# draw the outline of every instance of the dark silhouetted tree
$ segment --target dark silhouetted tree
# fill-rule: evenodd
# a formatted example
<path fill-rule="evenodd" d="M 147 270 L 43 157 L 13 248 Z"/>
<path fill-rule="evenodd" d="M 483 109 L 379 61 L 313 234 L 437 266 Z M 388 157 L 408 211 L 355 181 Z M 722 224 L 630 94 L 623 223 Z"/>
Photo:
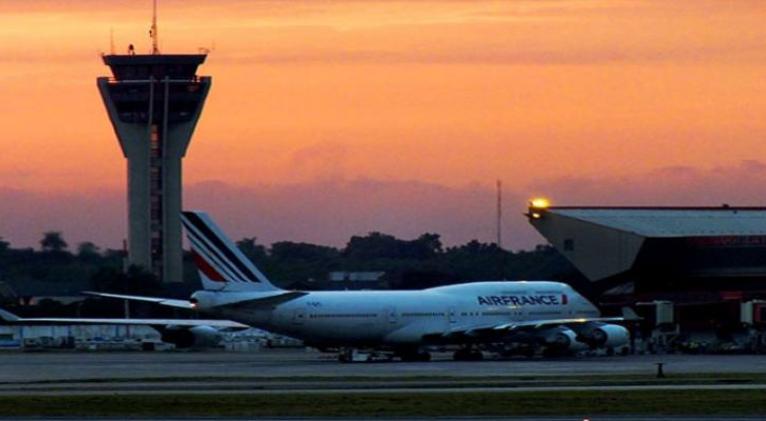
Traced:
<path fill-rule="evenodd" d="M 406 247 L 407 251 L 404 257 L 411 258 L 420 259 L 420 260 L 433 258 L 442 252 L 442 246 L 439 234 L 427 233 L 421 235 L 418 239 L 407 242 Z"/>
<path fill-rule="evenodd" d="M 103 268 L 96 272 L 91 278 L 91 282 L 96 290 L 108 292 L 122 292 L 139 294 L 144 295 L 155 295 L 163 293 L 162 286 L 157 277 L 139 266 L 132 265 L 127 269 L 127 273 L 115 268 Z"/>
<path fill-rule="evenodd" d="M 79 244 L 78 247 L 78 257 L 85 259 L 91 259 L 96 258 L 100 256 L 100 251 L 98 247 L 92 242 L 87 241 Z"/>
<path fill-rule="evenodd" d="M 55 231 L 50 231 L 43 234 L 43 238 L 40 242 L 43 251 L 47 252 L 56 253 L 60 253 L 64 252 L 68 248 L 68 244 L 64 240 L 61 232 Z"/>
<path fill-rule="evenodd" d="M 257 244 L 257 237 L 250 237 L 248 238 L 244 238 L 236 242 L 237 246 L 244 255 L 254 262 L 262 262 L 266 259 L 267 255 L 266 248 L 262 245 Z"/>
<path fill-rule="evenodd" d="M 389 258 L 393 259 L 400 258 L 403 254 L 403 241 L 399 240 L 392 236 L 378 232 L 372 232 L 365 236 L 353 236 L 349 241 L 343 252 L 344 256 L 353 259 L 363 260 L 364 259 L 372 259 Z"/>
<path fill-rule="evenodd" d="M 315 261 L 319 262 L 337 258 L 340 254 L 338 250 L 332 247 L 316 245 L 307 243 L 300 243 L 285 241 L 273 243 L 271 247 L 271 257 L 277 260 L 288 260 L 295 259 Z"/>
<path fill-rule="evenodd" d="M 0 255 L 1 255 L 7 252 L 10 248 L 10 244 L 7 240 L 6 242 L 1 236 L 0 239 Z"/>

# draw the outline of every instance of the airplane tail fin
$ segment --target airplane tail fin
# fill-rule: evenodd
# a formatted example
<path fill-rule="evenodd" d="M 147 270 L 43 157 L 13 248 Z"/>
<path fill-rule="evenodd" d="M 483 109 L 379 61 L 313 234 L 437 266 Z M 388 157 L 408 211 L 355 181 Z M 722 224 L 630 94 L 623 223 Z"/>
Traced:
<path fill-rule="evenodd" d="M 246 291 L 276 291 L 280 290 L 271 283 L 220 229 L 206 213 L 194 211 L 184 211 L 182 215 L 182 221 L 192 248 L 192 253 L 205 290 Z"/>

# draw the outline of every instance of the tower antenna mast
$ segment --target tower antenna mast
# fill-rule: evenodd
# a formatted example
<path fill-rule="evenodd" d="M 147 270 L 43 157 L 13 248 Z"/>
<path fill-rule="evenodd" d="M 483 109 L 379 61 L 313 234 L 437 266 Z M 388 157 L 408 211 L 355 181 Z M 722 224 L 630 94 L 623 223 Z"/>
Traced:
<path fill-rule="evenodd" d="M 159 54 L 158 40 L 157 17 L 157 0 L 153 0 L 153 10 L 152 23 L 150 31 L 150 36 L 152 40 L 152 54 Z"/>
<path fill-rule="evenodd" d="M 496 225 L 497 235 L 496 243 L 499 248 L 503 248 L 502 239 L 502 182 L 499 178 L 496 183 L 497 193 Z"/>
<path fill-rule="evenodd" d="M 110 28 L 110 54 L 113 55 L 115 54 L 115 47 L 114 36 L 114 32 L 113 28 Z"/>

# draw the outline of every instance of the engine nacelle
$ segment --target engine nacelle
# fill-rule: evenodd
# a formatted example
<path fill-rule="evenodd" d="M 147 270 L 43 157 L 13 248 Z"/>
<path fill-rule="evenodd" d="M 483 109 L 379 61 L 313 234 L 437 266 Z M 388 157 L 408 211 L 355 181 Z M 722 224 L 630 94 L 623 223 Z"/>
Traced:
<path fill-rule="evenodd" d="M 586 339 L 596 347 L 615 348 L 621 347 L 628 344 L 630 335 L 628 330 L 622 326 L 614 324 L 602 324 L 583 334 Z"/>
<path fill-rule="evenodd" d="M 538 335 L 545 346 L 559 350 L 563 350 L 575 352 L 584 350 L 588 348 L 587 344 L 580 342 L 577 338 L 577 334 L 571 329 L 564 327 L 558 327 L 543 331 Z"/>
<path fill-rule="evenodd" d="M 193 327 L 168 325 L 159 330 L 161 334 L 161 341 L 174 344 L 178 348 L 189 348 L 194 347 L 201 348 L 218 346 L 223 338 L 223 336 L 220 331 L 210 326 L 193 326 Z"/>

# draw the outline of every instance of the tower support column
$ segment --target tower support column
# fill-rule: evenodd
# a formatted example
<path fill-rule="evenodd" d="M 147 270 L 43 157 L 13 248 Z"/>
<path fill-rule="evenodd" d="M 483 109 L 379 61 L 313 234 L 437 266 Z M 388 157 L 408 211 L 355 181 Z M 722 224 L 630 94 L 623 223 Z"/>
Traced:
<path fill-rule="evenodd" d="M 196 76 L 196 69 L 205 59 L 204 55 L 157 55 L 118 55 L 104 56 L 105 63 L 110 66 L 114 77 L 100 77 L 97 81 L 109 117 L 128 163 L 128 264 L 140 266 L 152 272 L 164 282 L 182 282 L 182 250 L 180 213 L 182 208 L 182 161 L 202 110 L 212 78 Z"/>

